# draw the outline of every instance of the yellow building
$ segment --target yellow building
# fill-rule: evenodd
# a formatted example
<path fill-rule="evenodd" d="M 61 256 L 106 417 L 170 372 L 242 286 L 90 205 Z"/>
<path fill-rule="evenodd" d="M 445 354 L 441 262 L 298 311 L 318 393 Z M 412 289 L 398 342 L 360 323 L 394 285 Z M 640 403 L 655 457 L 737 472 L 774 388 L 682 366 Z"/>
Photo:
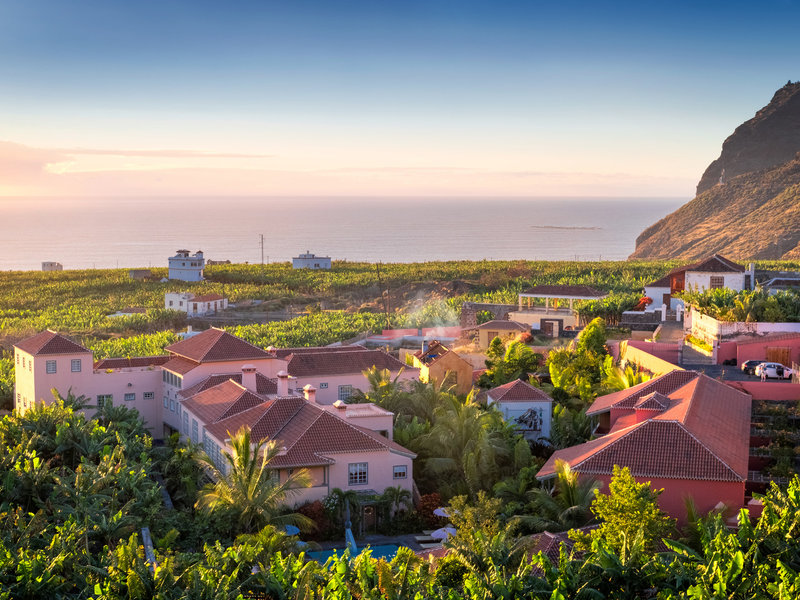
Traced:
<path fill-rule="evenodd" d="M 413 366 L 420 369 L 419 380 L 426 383 L 434 381 L 441 384 L 445 387 L 455 385 L 455 391 L 459 394 L 467 394 L 472 388 L 472 380 L 473 368 L 471 364 L 462 358 L 455 352 L 447 348 L 437 341 L 433 341 L 425 351 L 421 350 L 412 355 Z"/>

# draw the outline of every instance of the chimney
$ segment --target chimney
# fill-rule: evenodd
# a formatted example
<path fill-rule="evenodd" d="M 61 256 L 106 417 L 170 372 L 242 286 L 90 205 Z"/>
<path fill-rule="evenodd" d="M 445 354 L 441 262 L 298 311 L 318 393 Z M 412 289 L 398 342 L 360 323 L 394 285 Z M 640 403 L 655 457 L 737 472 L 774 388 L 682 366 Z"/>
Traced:
<path fill-rule="evenodd" d="M 257 392 L 256 373 L 256 369 L 252 364 L 247 364 L 242 367 L 242 386 L 248 390 L 255 393 Z"/>
<path fill-rule="evenodd" d="M 303 389 L 304 395 L 306 400 L 311 403 L 316 403 L 316 398 L 315 398 L 317 390 L 311 384 L 307 384 Z"/>
<path fill-rule="evenodd" d="M 277 373 L 277 378 L 278 382 L 277 389 L 277 395 L 281 397 L 289 395 L 288 394 L 289 374 L 285 371 L 282 370 Z"/>

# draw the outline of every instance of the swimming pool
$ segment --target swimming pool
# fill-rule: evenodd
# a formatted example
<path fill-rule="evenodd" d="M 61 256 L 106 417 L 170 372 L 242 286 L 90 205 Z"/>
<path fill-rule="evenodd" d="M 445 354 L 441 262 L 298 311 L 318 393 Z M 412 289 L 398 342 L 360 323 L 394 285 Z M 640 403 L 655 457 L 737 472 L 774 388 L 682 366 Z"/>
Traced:
<path fill-rule="evenodd" d="M 382 558 L 388 561 L 394 558 L 399 548 L 397 545 L 379 545 L 375 546 L 367 546 L 371 551 L 371 556 L 377 559 Z M 345 551 L 345 547 L 326 551 L 316 551 L 307 553 L 308 557 L 324 564 L 329 558 L 335 554 L 339 556 Z M 368 548 L 364 548 L 359 552 L 362 552 Z"/>

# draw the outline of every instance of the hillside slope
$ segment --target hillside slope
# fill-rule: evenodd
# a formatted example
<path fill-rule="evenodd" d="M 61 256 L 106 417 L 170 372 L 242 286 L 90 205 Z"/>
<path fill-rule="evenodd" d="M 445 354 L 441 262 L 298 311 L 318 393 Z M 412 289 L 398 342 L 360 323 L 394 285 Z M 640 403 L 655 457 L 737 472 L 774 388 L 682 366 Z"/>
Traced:
<path fill-rule="evenodd" d="M 665 258 L 688 260 L 719 252 L 734 259 L 787 259 L 800 257 L 800 136 L 800 82 L 788 84 L 776 92 L 771 102 L 725 140 L 720 157 L 709 165 L 698 184 L 698 195 L 690 202 L 645 230 L 636 240 L 636 248 L 630 259 Z"/>

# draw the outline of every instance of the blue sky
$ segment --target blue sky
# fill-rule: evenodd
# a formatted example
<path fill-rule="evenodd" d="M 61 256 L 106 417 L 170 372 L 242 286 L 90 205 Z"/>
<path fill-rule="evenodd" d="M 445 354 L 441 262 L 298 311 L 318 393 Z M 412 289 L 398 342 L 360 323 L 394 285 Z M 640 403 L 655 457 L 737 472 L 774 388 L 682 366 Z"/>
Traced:
<path fill-rule="evenodd" d="M 498 2 L 163 2 L 5 0 L 0 7 L 0 108 L 6 116 L 0 144 L 0 194 L 54 194 L 119 195 L 153 194 L 566 195 L 690 196 L 705 166 L 718 155 L 722 142 L 738 124 L 752 116 L 786 80 L 799 80 L 798 3 Z"/>

